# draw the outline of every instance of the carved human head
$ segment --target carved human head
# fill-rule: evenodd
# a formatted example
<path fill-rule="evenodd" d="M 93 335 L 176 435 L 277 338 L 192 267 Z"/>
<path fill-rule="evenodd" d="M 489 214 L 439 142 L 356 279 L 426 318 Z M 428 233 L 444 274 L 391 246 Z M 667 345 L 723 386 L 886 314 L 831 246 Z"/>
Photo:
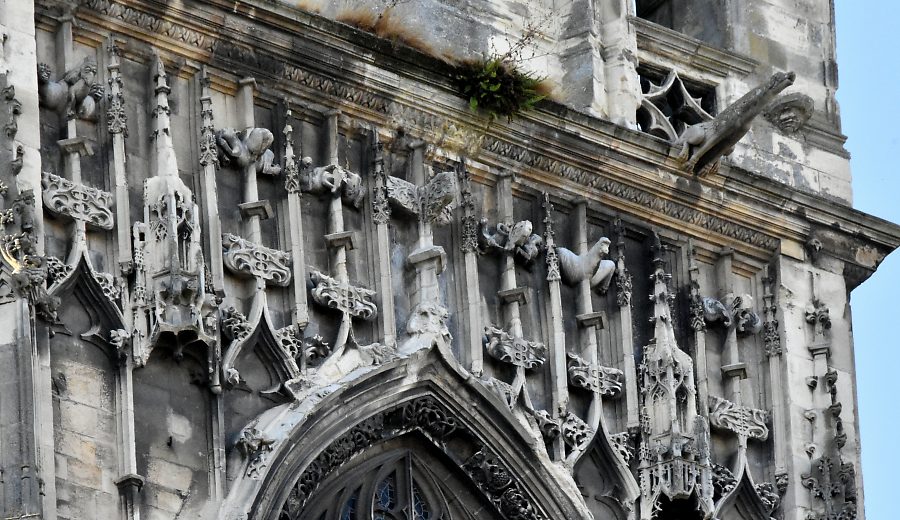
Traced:
<path fill-rule="evenodd" d="M 447 309 L 440 305 L 432 302 L 424 302 L 417 305 L 413 310 L 407 323 L 407 332 L 411 334 L 433 334 L 446 337 L 449 337 L 449 332 L 446 326 L 446 320 L 450 317 Z"/>
<path fill-rule="evenodd" d="M 805 125 L 812 115 L 814 110 L 814 102 L 810 97 L 800 93 L 793 93 L 782 97 L 774 102 L 764 115 L 766 119 L 781 131 L 787 134 L 791 134 L 797 132 Z"/>
<path fill-rule="evenodd" d="M 48 64 L 44 63 L 38 63 L 38 78 L 40 83 L 45 83 L 49 82 L 52 74 L 52 70 Z"/>

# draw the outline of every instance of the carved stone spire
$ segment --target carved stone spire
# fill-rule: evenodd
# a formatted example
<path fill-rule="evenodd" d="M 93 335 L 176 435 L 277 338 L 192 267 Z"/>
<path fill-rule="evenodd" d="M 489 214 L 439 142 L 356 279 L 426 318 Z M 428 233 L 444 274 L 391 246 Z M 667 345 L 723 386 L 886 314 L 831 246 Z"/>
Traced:
<path fill-rule="evenodd" d="M 153 130 L 155 164 L 154 165 L 153 174 L 158 177 L 173 176 L 178 177 L 178 167 L 170 129 L 170 109 L 168 101 L 168 95 L 171 91 L 168 82 L 163 62 L 158 53 L 154 53 L 153 78 L 155 98 L 155 106 L 152 112 L 154 121 Z"/>
<path fill-rule="evenodd" d="M 653 273 L 650 278 L 653 288 L 650 298 L 653 305 L 652 321 L 654 328 L 654 336 L 644 350 L 644 358 L 641 366 L 642 430 L 640 477 L 642 491 L 641 518 L 647 520 L 653 517 L 663 493 L 671 500 L 687 499 L 696 494 L 701 509 L 708 514 L 712 511 L 713 486 L 709 458 L 709 432 L 705 419 L 697 415 L 693 362 L 689 355 L 680 349 L 675 338 L 669 302 L 674 297 L 667 288 L 672 276 L 665 272 L 664 249 L 658 235 L 654 234 L 651 250 Z"/>
<path fill-rule="evenodd" d="M 153 80 L 155 96 L 154 116 L 154 133 L 153 176 L 144 183 L 143 221 L 134 224 L 133 233 L 136 277 L 132 303 L 147 318 L 135 319 L 136 334 L 134 339 L 136 360 L 139 365 L 146 362 L 161 333 L 174 334 L 187 328 L 196 330 L 198 342 L 212 345 L 216 340 L 215 296 L 206 293 L 205 268 L 202 249 L 199 210 L 191 191 L 180 178 L 170 128 L 168 95 L 170 91 L 162 59 L 157 53 L 154 58 Z M 187 345 L 178 344 L 176 355 Z"/>

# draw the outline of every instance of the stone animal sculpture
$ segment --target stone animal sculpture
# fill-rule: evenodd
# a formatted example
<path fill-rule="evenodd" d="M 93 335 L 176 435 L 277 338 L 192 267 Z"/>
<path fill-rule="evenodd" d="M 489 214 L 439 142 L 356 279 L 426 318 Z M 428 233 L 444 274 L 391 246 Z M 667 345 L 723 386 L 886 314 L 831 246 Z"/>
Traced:
<path fill-rule="evenodd" d="M 616 268 L 615 261 L 602 259 L 609 253 L 609 246 L 611 242 L 607 237 L 601 237 L 586 253 L 579 255 L 563 247 L 558 247 L 557 252 L 562 280 L 568 285 L 573 285 L 588 279 L 592 288 L 597 288 L 603 293 L 607 292 Z"/>
<path fill-rule="evenodd" d="M 702 297 L 702 303 L 703 313 L 705 321 L 710 324 L 720 323 L 727 328 L 734 326 L 738 334 L 743 335 L 757 334 L 762 328 L 762 319 L 753 309 L 753 298 L 748 294 L 744 294 L 733 299 L 730 308 L 717 299 L 709 297 Z"/>
<path fill-rule="evenodd" d="M 269 148 L 275 140 L 271 131 L 263 128 L 251 128 L 242 132 L 238 132 L 230 128 L 226 128 L 219 131 L 216 137 L 218 145 L 224 153 L 222 162 L 226 167 L 233 162 L 238 168 L 243 169 L 253 165 L 257 173 L 269 175 L 278 175 L 281 171 L 281 167 L 273 164 L 275 158 L 274 153 Z"/>
<path fill-rule="evenodd" d="M 316 194 L 330 193 L 335 194 L 340 192 L 343 200 L 357 208 L 359 208 L 365 195 L 365 191 L 361 176 L 338 165 L 333 164 L 314 168 L 301 178 L 301 191 Z"/>
<path fill-rule="evenodd" d="M 42 63 L 38 65 L 39 100 L 41 105 L 55 111 L 65 110 L 66 117 L 70 119 L 77 117 L 86 118 L 92 118 L 96 116 L 96 107 L 104 92 L 103 87 L 94 82 L 97 72 L 97 65 L 91 58 L 86 57 L 79 66 L 66 72 L 60 80 L 56 81 L 51 80 L 52 70 L 47 64 Z"/>
<path fill-rule="evenodd" d="M 777 72 L 766 83 L 751 90 L 711 120 L 694 125 L 686 129 L 672 144 L 678 152 L 677 158 L 686 171 L 702 176 L 714 173 L 717 169 L 720 158 L 731 153 L 739 140 L 747 133 L 754 118 L 766 109 L 770 102 L 783 90 L 793 84 L 796 75 L 792 72 L 786 73 Z"/>
<path fill-rule="evenodd" d="M 481 231 L 479 240 L 482 252 L 499 251 L 514 254 L 527 265 L 533 262 L 540 252 L 543 241 L 539 235 L 533 234 L 533 225 L 531 221 L 525 220 L 513 224 L 499 223 L 493 232 L 489 231 L 487 220 L 483 218 L 480 222 Z"/>

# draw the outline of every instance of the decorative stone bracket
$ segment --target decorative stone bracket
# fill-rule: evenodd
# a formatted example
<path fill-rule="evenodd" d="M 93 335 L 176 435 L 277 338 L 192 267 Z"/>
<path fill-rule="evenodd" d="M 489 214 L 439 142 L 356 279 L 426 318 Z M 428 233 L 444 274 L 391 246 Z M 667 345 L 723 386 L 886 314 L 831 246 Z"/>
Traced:
<path fill-rule="evenodd" d="M 222 234 L 223 252 L 223 259 L 227 268 L 237 275 L 261 279 L 273 285 L 282 286 L 289 286 L 291 279 L 291 256 L 286 252 L 265 247 L 251 242 L 231 233 Z"/>

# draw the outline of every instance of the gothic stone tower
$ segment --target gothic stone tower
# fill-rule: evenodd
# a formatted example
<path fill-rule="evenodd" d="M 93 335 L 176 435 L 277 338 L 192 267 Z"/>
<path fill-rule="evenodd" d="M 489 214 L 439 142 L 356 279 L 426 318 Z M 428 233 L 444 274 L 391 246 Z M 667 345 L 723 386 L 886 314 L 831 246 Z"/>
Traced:
<path fill-rule="evenodd" d="M 406 520 L 468 519 L 623 520 L 844 520 L 864 518 L 849 295 L 900 242 L 900 227 L 853 210 L 848 159 L 834 95 L 837 87 L 832 10 L 828 1 L 596 0 L 206 0 L 0 0 L 0 517 L 45 519 Z M 461 95 L 460 76 L 486 58 L 546 78 L 550 96 L 512 117 L 491 117 L 485 107 Z"/>

